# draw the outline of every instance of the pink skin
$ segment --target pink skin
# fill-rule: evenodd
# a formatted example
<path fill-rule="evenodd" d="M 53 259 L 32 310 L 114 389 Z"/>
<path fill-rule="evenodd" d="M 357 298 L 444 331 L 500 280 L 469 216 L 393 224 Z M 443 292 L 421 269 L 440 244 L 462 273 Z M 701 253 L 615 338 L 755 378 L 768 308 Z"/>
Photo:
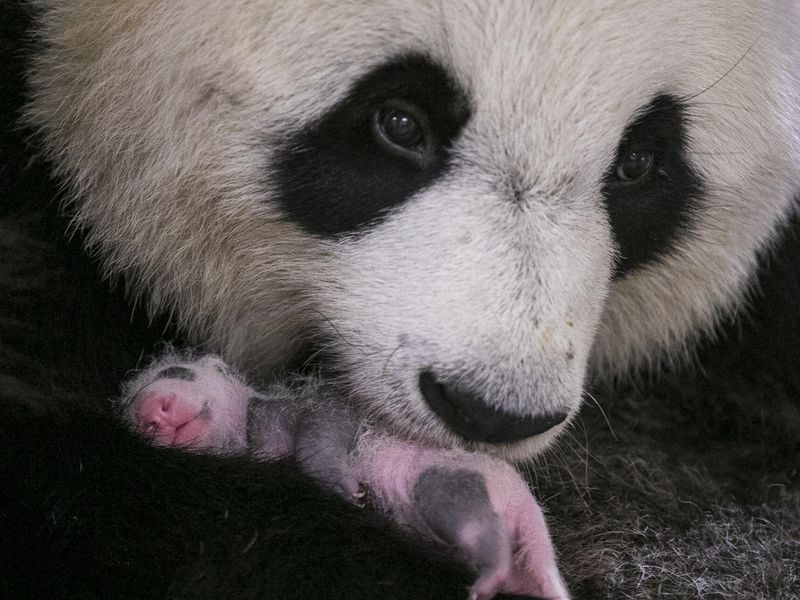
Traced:
<path fill-rule="evenodd" d="M 502 530 L 495 533 L 503 542 L 503 546 L 493 565 L 479 569 L 479 577 L 470 590 L 470 600 L 488 600 L 500 592 L 511 593 L 550 599 L 567 599 L 569 595 L 556 565 L 554 550 L 543 514 L 524 481 L 510 465 L 489 456 L 455 450 L 430 449 L 392 438 L 382 437 L 359 441 L 354 464 L 359 479 L 377 496 L 380 506 L 400 523 L 437 538 L 425 521 L 413 496 L 415 485 L 422 473 L 431 468 L 472 471 L 482 476 L 494 511 L 499 516 Z M 466 519 L 459 528 L 457 546 L 470 559 L 481 558 L 477 540 L 482 525 Z"/>
<path fill-rule="evenodd" d="M 160 445 L 195 446 L 202 444 L 203 434 L 208 431 L 206 420 L 201 415 L 201 411 L 190 403 L 182 401 L 183 395 L 164 390 L 148 392 L 139 399 L 139 406 L 138 425 L 144 434 L 150 437 Z"/>
<path fill-rule="evenodd" d="M 570 598 L 559 573 L 544 517 L 522 477 L 508 464 L 485 455 L 456 450 L 426 448 L 373 431 L 355 435 L 356 425 L 350 414 L 320 398 L 312 411 L 305 412 L 278 400 L 268 398 L 249 387 L 214 356 L 184 362 L 172 355 L 148 368 L 124 387 L 122 405 L 124 417 L 135 429 L 159 445 L 230 452 L 250 451 L 258 457 L 273 458 L 295 453 L 303 469 L 350 502 L 361 504 L 366 488 L 377 506 L 403 526 L 457 549 L 479 575 L 469 592 L 469 600 L 487 600 L 502 592 L 552 599 Z M 248 419 L 252 445 L 247 449 Z"/>

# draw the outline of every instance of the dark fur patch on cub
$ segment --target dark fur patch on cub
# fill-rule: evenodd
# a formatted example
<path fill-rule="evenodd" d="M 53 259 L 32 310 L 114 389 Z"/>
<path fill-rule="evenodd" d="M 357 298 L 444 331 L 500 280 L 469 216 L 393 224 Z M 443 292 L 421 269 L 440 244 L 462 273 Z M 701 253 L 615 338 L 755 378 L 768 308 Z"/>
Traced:
<path fill-rule="evenodd" d="M 171 366 L 159 371 L 157 377 L 167 379 L 174 379 L 192 382 L 197 379 L 197 375 L 192 369 L 181 366 Z"/>

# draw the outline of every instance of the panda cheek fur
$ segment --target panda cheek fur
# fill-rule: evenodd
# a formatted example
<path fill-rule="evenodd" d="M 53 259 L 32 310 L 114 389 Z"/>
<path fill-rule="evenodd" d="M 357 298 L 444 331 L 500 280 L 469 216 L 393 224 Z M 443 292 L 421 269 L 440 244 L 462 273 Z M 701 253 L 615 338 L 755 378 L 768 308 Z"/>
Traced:
<path fill-rule="evenodd" d="M 442 444 L 469 445 L 517 459 L 541 450 L 563 425 L 524 441 L 481 445 L 458 436 L 435 414 L 420 387 L 420 374 L 429 369 L 438 381 L 471 391 L 492 408 L 520 416 L 572 414 L 580 403 L 588 357 L 611 274 L 611 236 L 601 208 L 577 227 L 568 212 L 555 225 L 535 213 L 543 209 L 532 199 L 529 215 L 492 190 L 454 176 L 435 184 L 363 234 L 338 241 L 334 251 L 335 277 L 321 291 L 323 319 L 319 325 L 328 332 L 332 356 L 367 414 L 376 416 L 404 434 Z"/>

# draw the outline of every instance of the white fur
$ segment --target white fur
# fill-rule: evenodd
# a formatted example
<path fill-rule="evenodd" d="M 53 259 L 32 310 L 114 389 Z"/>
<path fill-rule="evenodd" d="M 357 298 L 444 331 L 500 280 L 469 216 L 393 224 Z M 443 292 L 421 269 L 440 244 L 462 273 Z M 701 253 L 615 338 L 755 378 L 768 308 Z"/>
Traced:
<path fill-rule="evenodd" d="M 72 184 L 77 225 L 87 230 L 91 247 L 103 255 L 109 276 L 123 276 L 131 291 L 155 312 L 167 311 L 195 338 L 244 368 L 263 371 L 279 365 L 308 338 L 310 324 L 328 331 L 347 380 L 364 408 L 403 432 L 440 443 L 459 443 L 430 413 L 417 388 L 418 371 L 427 367 L 481 389 L 499 408 L 526 413 L 577 408 L 588 369 L 606 375 L 682 353 L 686 345 L 738 306 L 746 291 L 759 252 L 767 249 L 800 186 L 800 10 L 794 0 L 699 0 L 428 2 L 213 0 L 172 1 L 40 0 L 46 11 L 40 31 L 47 46 L 33 68 L 34 98 L 27 115 L 42 131 L 58 169 Z M 455 168 L 365 234 L 330 243 L 305 233 L 278 213 L 267 182 L 275 142 L 323 114 L 345 94 L 355 79 L 387 60 L 409 51 L 426 53 L 452 73 L 471 98 L 474 114 L 453 148 Z M 614 250 L 599 183 L 626 125 L 657 92 L 686 98 L 691 112 L 689 160 L 709 184 L 694 233 L 664 258 L 613 283 L 610 276 Z M 530 455 L 554 435 L 501 449 L 508 456 Z"/>

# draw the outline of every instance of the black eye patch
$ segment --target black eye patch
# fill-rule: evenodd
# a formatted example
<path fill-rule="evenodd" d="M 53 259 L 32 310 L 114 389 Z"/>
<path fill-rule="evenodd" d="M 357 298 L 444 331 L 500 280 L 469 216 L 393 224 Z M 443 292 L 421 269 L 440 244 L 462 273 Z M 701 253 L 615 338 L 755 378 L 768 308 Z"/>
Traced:
<path fill-rule="evenodd" d="M 310 233 L 330 237 L 357 231 L 380 220 L 393 207 L 400 205 L 442 175 L 448 167 L 449 148 L 469 117 L 468 103 L 464 94 L 442 67 L 422 56 L 405 56 L 375 69 L 356 82 L 346 97 L 320 119 L 295 135 L 278 151 L 273 177 L 278 189 L 279 202 L 286 215 Z M 419 147 L 426 153 L 421 158 L 412 152 L 392 151 L 376 132 L 375 122 L 397 105 L 412 107 L 424 126 L 419 133 L 423 138 Z"/>
<path fill-rule="evenodd" d="M 618 147 L 615 159 L 604 178 L 602 191 L 610 219 L 613 236 L 619 252 L 615 275 L 620 277 L 667 254 L 677 239 L 689 230 L 693 214 L 704 191 L 703 181 L 689 163 L 686 155 L 687 143 L 687 109 L 683 102 L 674 96 L 664 94 L 656 97 L 643 109 L 625 129 Z M 647 169 L 634 171 L 637 177 L 625 177 L 631 170 L 632 161 L 649 155 L 651 161 Z"/>

